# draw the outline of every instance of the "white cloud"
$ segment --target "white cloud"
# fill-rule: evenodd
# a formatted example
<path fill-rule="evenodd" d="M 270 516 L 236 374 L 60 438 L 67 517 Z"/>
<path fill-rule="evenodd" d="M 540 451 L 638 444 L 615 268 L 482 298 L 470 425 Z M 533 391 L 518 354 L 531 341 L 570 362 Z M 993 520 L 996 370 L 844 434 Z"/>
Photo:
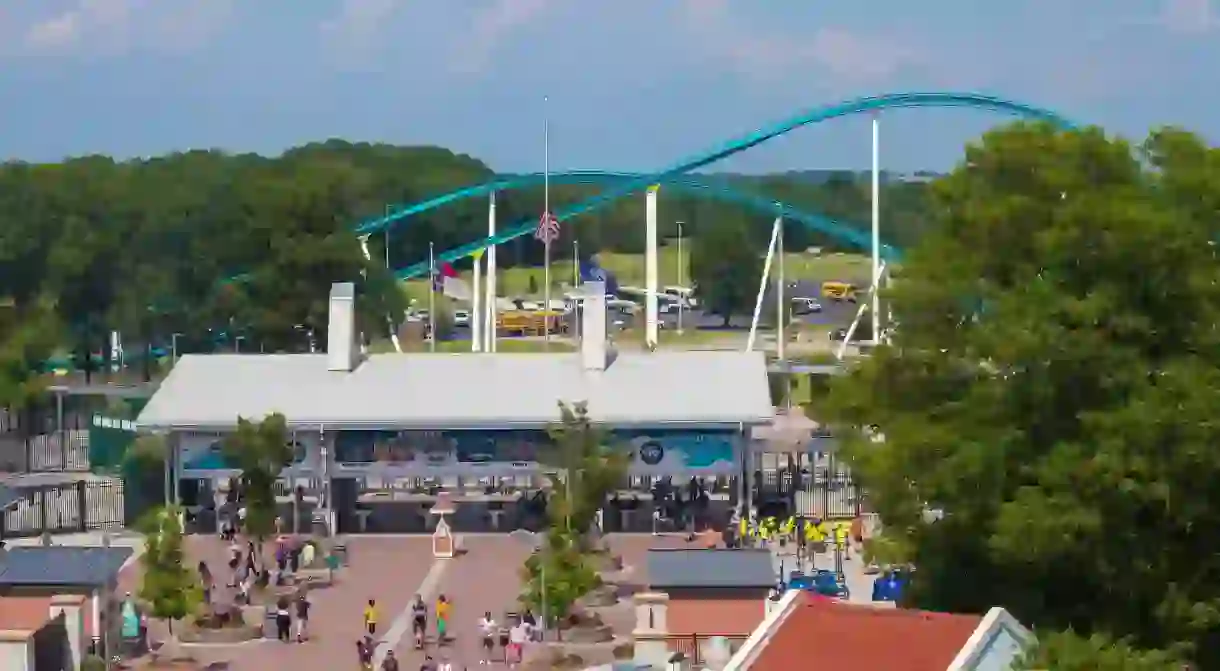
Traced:
<path fill-rule="evenodd" d="M 404 0 L 341 0 L 339 11 L 334 17 L 323 22 L 320 27 L 323 36 L 338 53 L 344 61 L 351 62 L 361 60 L 375 49 L 386 23 L 405 6 Z"/>
<path fill-rule="evenodd" d="M 490 4 L 476 11 L 473 18 L 473 28 L 463 36 L 452 57 L 453 67 L 460 72 L 477 73 L 485 68 L 498 48 L 518 30 L 538 18 L 553 4 L 553 0 L 491 0 Z"/>
<path fill-rule="evenodd" d="M 916 59 L 915 51 L 889 40 L 867 36 L 841 28 L 827 26 L 795 34 L 766 33 L 753 31 L 731 13 L 728 0 L 683 0 L 681 15 L 686 27 L 695 33 L 703 47 L 709 49 L 741 74 L 755 79 L 767 79 L 790 76 L 794 71 L 812 66 L 842 83 L 859 84 L 875 83 L 891 77 L 903 66 Z"/>
<path fill-rule="evenodd" d="M 1220 28 L 1220 19 L 1210 0 L 1163 0 L 1158 19 L 1160 24 L 1171 32 L 1196 35 L 1207 33 Z"/>
<path fill-rule="evenodd" d="M 74 0 L 66 9 L 35 20 L 25 27 L 22 42 L 27 51 L 36 53 L 65 52 L 115 53 L 138 49 L 150 49 L 159 51 L 188 49 L 200 46 L 228 21 L 234 0 Z"/>

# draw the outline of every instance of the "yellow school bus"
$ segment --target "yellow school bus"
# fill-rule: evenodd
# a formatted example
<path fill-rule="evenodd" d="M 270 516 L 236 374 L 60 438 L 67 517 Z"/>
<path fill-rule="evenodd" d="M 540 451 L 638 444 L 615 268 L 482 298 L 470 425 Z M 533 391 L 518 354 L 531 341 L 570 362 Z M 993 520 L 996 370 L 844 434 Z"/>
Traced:
<path fill-rule="evenodd" d="M 822 283 L 822 291 L 823 297 L 832 300 L 839 301 L 856 302 L 857 288 L 854 284 L 835 281 L 830 281 Z"/>

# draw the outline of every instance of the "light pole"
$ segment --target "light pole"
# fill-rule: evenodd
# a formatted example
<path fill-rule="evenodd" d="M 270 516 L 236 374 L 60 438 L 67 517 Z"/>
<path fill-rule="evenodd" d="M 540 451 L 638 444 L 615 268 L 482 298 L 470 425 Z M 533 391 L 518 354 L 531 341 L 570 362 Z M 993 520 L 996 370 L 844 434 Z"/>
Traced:
<path fill-rule="evenodd" d="M 684 287 L 683 278 L 683 268 L 684 264 L 683 251 L 683 221 L 677 221 L 677 283 L 679 287 Z M 683 334 L 683 316 L 685 304 L 688 299 L 686 295 L 679 295 L 678 302 L 677 332 L 679 335 Z"/>
<path fill-rule="evenodd" d="M 178 348 L 177 344 L 178 338 L 184 335 L 176 332 L 171 335 L 171 351 L 172 363 L 176 365 L 178 358 Z"/>

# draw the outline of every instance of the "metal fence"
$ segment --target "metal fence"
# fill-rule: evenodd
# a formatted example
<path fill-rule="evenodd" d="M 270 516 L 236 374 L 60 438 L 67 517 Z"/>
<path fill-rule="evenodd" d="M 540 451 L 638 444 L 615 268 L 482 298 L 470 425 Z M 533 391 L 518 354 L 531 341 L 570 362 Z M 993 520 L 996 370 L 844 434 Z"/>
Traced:
<path fill-rule="evenodd" d="M 684 656 L 682 668 L 695 669 L 703 668 L 703 664 L 707 661 L 714 645 L 721 639 L 727 644 L 727 652 L 729 656 L 737 652 L 744 644 L 748 637 L 739 635 L 729 636 L 720 636 L 699 634 L 681 635 L 672 634 L 666 637 L 670 652 L 680 653 Z"/>
<path fill-rule="evenodd" d="M 31 472 L 86 472 L 90 471 L 89 446 L 89 432 L 85 430 L 68 430 L 60 432 L 32 436 L 26 440 L 27 470 Z"/>
<path fill-rule="evenodd" d="M 0 517 L 0 537 L 34 537 L 45 533 L 68 533 L 101 530 L 116 530 L 124 528 L 124 483 L 121 479 L 81 481 L 17 489 L 21 498 Z"/>

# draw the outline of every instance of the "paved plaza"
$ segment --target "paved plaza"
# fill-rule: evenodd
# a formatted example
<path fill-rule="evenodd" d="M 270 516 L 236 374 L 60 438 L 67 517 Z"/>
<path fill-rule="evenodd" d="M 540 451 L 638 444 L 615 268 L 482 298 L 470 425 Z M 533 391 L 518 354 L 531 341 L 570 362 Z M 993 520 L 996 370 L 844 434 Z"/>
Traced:
<path fill-rule="evenodd" d="M 488 610 L 501 622 L 506 612 L 519 610 L 516 601 L 521 588 L 520 569 L 530 549 L 506 535 L 476 534 L 462 537 L 463 552 L 453 559 L 433 559 L 429 536 L 369 536 L 349 538 L 350 565 L 339 571 L 336 585 L 311 592 L 311 639 L 303 644 L 257 641 L 233 645 L 182 645 L 199 662 L 230 671 L 263 671 L 267 669 L 320 668 L 339 670 L 358 668 L 355 643 L 362 634 L 362 609 L 368 598 L 376 598 L 380 609 L 378 663 L 391 648 L 407 670 L 420 667 L 424 653 L 414 650 L 408 608 L 415 593 L 423 595 L 432 614 L 436 597 L 442 593 L 454 604 L 451 625 L 452 643 L 437 647 L 431 619 L 427 654 L 453 662 L 456 669 L 478 667 L 480 658 L 478 620 Z M 605 539 L 613 552 L 622 557 L 625 570 L 619 577 L 627 593 L 617 606 L 598 609 L 599 616 L 622 637 L 628 635 L 635 622 L 629 594 L 647 585 L 646 556 L 649 548 L 690 547 L 682 535 L 614 534 Z M 205 560 L 224 584 L 226 545 L 213 536 L 189 536 L 187 548 L 192 565 Z M 869 602 L 872 582 L 858 556 L 843 563 L 853 602 Z M 140 580 L 140 564 L 134 560 L 120 575 L 120 590 L 136 592 Z M 796 559 L 788 550 L 773 549 L 776 572 L 795 569 Z M 817 568 L 833 568 L 833 554 L 825 553 L 813 558 Z M 153 621 L 153 640 L 164 640 L 168 633 L 162 623 Z M 609 648 L 594 651 L 590 663 L 602 662 Z"/>

